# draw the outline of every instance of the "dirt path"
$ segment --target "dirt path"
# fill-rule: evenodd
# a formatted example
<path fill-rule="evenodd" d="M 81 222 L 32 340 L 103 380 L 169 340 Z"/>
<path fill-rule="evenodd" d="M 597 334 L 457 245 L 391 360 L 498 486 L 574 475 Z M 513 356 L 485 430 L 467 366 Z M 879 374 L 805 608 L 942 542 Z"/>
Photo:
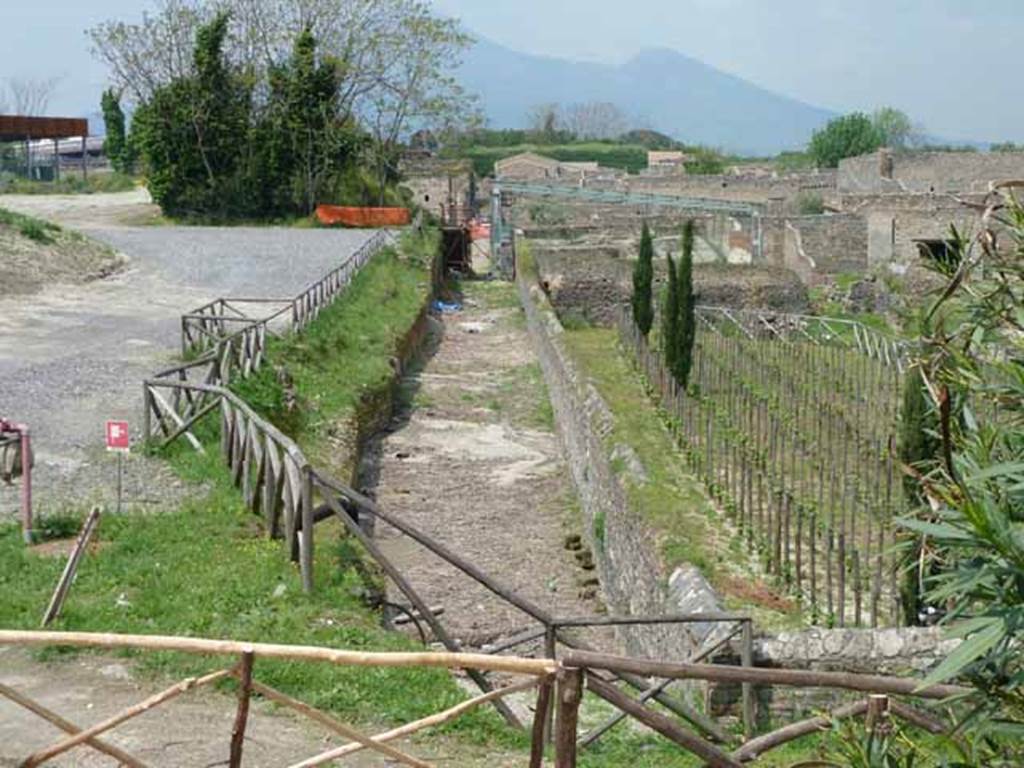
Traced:
<path fill-rule="evenodd" d="M 28 424 L 33 430 L 36 461 L 34 496 L 39 513 L 112 501 L 117 466 L 102 449 L 104 419 L 128 419 L 137 432 L 141 418 L 141 380 L 174 361 L 179 351 L 179 314 L 222 295 L 269 297 L 292 296 L 346 259 L 370 234 L 354 231 L 237 227 L 130 227 L 120 224 L 128 211 L 148 211 L 148 198 L 136 193 L 66 196 L 0 196 L 0 205 L 81 229 L 126 255 L 127 268 L 111 277 L 87 283 L 53 285 L 34 295 L 0 297 L 0 416 Z M 130 505 L 147 508 L 173 502 L 184 490 L 160 463 L 132 456 L 126 465 L 125 496 Z M 18 510 L 19 486 L 0 486 L 0 520 Z"/>
<path fill-rule="evenodd" d="M 466 283 L 464 309 L 441 318 L 436 352 L 408 382 L 415 390 L 412 407 L 376 445 L 376 493 L 382 505 L 440 540 L 503 583 L 552 612 L 563 616 L 593 614 L 596 602 L 581 595 L 593 571 L 583 571 L 563 545 L 572 528 L 573 491 L 554 431 L 542 375 L 532 351 L 513 285 L 507 283 Z M 528 617 L 393 530 L 384 526 L 377 533 L 384 547 L 429 603 L 444 606 L 444 624 L 463 642 L 476 647 L 534 624 Z"/>
<path fill-rule="evenodd" d="M 93 725 L 178 682 L 169 680 L 138 682 L 127 659 L 86 653 L 61 660 L 41 662 L 22 649 L 0 648 L 0 682 L 83 728 Z M 236 699 L 229 690 L 203 689 L 185 694 L 113 729 L 101 739 L 132 754 L 145 764 L 167 768 L 210 768 L 227 765 L 229 743 L 236 711 Z M 243 749 L 243 764 L 248 768 L 281 768 L 348 742 L 308 720 L 256 697 L 252 702 Z M 60 740 L 62 732 L 24 708 L 0 696 L 0 768 L 14 767 L 30 754 Z M 524 764 L 522 756 L 514 751 L 492 749 L 432 734 L 427 740 L 400 739 L 390 744 L 434 764 L 483 768 L 508 768 Z M 79 747 L 45 765 L 81 768 L 108 768 L 117 762 L 89 748 Z M 387 758 L 364 751 L 345 758 L 344 765 L 360 768 L 395 764 Z"/>
<path fill-rule="evenodd" d="M 61 661 L 38 663 L 27 652 L 9 648 L 0 650 L 0 681 L 81 727 L 88 727 L 105 719 L 172 684 L 134 682 L 125 660 L 106 656 L 84 655 Z M 186 694 L 114 729 L 104 740 L 127 751 L 147 764 L 188 768 L 226 764 L 236 704 L 230 693 L 203 690 Z M 330 747 L 322 732 L 261 702 L 253 708 L 244 746 L 246 766 L 282 766 Z M 0 766 L 14 766 L 29 754 L 58 741 L 63 733 L 27 710 L 0 697 Z M 78 748 L 46 765 L 89 767 L 114 765 L 116 761 L 89 748 Z M 366 761 L 356 765 L 373 765 Z"/>

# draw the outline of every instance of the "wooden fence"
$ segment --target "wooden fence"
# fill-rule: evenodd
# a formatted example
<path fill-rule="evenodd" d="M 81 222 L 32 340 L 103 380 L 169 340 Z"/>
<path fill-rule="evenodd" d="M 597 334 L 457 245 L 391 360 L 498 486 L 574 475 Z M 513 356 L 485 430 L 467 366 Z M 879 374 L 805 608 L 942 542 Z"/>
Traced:
<path fill-rule="evenodd" d="M 373 235 L 343 263 L 310 285 L 294 298 L 218 298 L 181 316 L 181 334 L 182 352 L 184 356 L 208 355 L 239 335 L 253 335 L 251 327 L 258 327 L 263 338 L 267 332 L 299 331 L 319 315 L 320 311 L 342 294 L 363 266 L 390 241 L 390 234 L 382 231 Z"/>
<path fill-rule="evenodd" d="M 893 519 L 904 509 L 895 447 L 904 355 L 898 345 L 883 344 L 862 329 L 837 332 L 824 321 L 811 332 L 802 322 L 781 323 L 777 315 L 772 329 L 767 329 L 763 313 L 755 323 L 734 322 L 728 310 L 701 311 L 690 385 L 685 392 L 665 369 L 660 353 L 652 349 L 625 311 L 619 319 L 619 338 L 653 389 L 690 464 L 742 530 L 751 552 L 760 552 L 768 570 L 808 608 L 813 621 L 841 626 L 895 624 L 900 621 Z"/>
<path fill-rule="evenodd" d="M 475 654 L 428 652 L 394 653 L 360 652 L 310 646 L 296 646 L 184 637 L 0 630 L 0 646 L 55 646 L 118 650 L 139 650 L 236 657 L 234 665 L 197 677 L 187 678 L 89 727 L 81 727 L 13 688 L 0 684 L 0 696 L 30 711 L 66 733 L 63 738 L 25 758 L 19 765 L 34 768 L 84 745 L 133 768 L 144 768 L 144 761 L 101 738 L 118 726 L 190 691 L 228 679 L 236 681 L 237 701 L 232 730 L 224 733 L 228 768 L 241 767 L 252 696 L 257 696 L 294 710 L 349 742 L 291 762 L 290 768 L 311 768 L 333 762 L 362 750 L 371 750 L 396 763 L 417 768 L 430 768 L 430 763 L 391 743 L 452 720 L 477 706 L 536 688 L 529 767 L 542 768 L 548 741 L 553 742 L 555 768 L 575 768 L 578 751 L 589 742 L 578 733 L 579 709 L 587 691 L 714 767 L 736 768 L 783 744 L 828 728 L 832 720 L 866 715 L 869 729 L 882 726 L 884 718 L 894 716 L 933 733 L 946 733 L 947 725 L 935 716 L 888 697 L 895 696 L 940 700 L 965 694 L 967 689 L 949 685 L 922 686 L 921 680 L 841 673 L 650 661 L 588 652 L 572 652 L 560 661 Z M 264 659 L 382 668 L 422 668 L 469 669 L 479 674 L 494 672 L 527 678 L 469 699 L 443 711 L 371 736 L 292 696 L 256 681 L 257 662 Z M 757 737 L 747 734 L 738 748 L 710 742 L 662 713 L 645 706 L 647 694 L 635 699 L 616 686 L 614 680 L 637 676 L 642 680 L 699 680 L 755 685 L 781 685 L 843 689 L 874 694 L 869 699 L 844 705 L 830 715 L 820 715 Z"/>

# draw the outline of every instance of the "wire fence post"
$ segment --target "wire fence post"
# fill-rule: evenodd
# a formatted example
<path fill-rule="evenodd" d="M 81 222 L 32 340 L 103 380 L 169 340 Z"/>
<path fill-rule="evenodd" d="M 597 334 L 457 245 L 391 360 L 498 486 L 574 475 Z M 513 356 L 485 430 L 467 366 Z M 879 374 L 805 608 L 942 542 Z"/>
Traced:
<path fill-rule="evenodd" d="M 756 719 L 755 706 L 752 683 L 745 682 L 741 684 L 742 696 L 742 712 L 745 738 L 750 739 L 755 731 Z M 752 622 L 749 618 L 743 620 L 741 638 L 741 664 L 744 668 L 753 666 L 753 629 Z"/>

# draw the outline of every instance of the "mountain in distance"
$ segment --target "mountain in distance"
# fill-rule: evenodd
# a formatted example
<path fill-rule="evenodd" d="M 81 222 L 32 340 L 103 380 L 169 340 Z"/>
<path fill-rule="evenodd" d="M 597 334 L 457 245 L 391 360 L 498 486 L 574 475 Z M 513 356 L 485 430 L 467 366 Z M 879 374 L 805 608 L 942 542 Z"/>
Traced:
<path fill-rule="evenodd" d="M 688 144 L 701 144 L 741 154 L 768 155 L 784 150 L 803 148 L 812 134 L 836 114 L 772 92 L 670 49 L 644 50 L 620 66 L 567 60 L 518 52 L 479 37 L 477 43 L 467 52 L 458 73 L 462 85 L 480 97 L 482 109 L 492 128 L 524 128 L 530 108 L 546 103 L 612 102 L 643 127 L 657 130 Z"/>

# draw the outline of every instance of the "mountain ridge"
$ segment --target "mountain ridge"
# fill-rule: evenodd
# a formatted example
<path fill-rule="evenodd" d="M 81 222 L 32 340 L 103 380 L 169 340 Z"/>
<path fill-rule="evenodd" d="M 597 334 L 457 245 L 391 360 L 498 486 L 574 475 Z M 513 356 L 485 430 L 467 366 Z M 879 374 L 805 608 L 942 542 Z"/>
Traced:
<path fill-rule="evenodd" d="M 741 154 L 770 154 L 803 147 L 813 133 L 836 114 L 762 87 L 675 50 L 662 47 L 641 50 L 619 65 L 580 61 L 520 52 L 478 36 L 476 44 L 467 52 L 457 74 L 463 85 L 480 96 L 482 110 L 494 128 L 523 128 L 529 108 L 546 103 L 571 104 L 592 101 L 613 102 L 629 116 L 633 127 L 653 128 L 687 144 L 702 144 Z"/>

